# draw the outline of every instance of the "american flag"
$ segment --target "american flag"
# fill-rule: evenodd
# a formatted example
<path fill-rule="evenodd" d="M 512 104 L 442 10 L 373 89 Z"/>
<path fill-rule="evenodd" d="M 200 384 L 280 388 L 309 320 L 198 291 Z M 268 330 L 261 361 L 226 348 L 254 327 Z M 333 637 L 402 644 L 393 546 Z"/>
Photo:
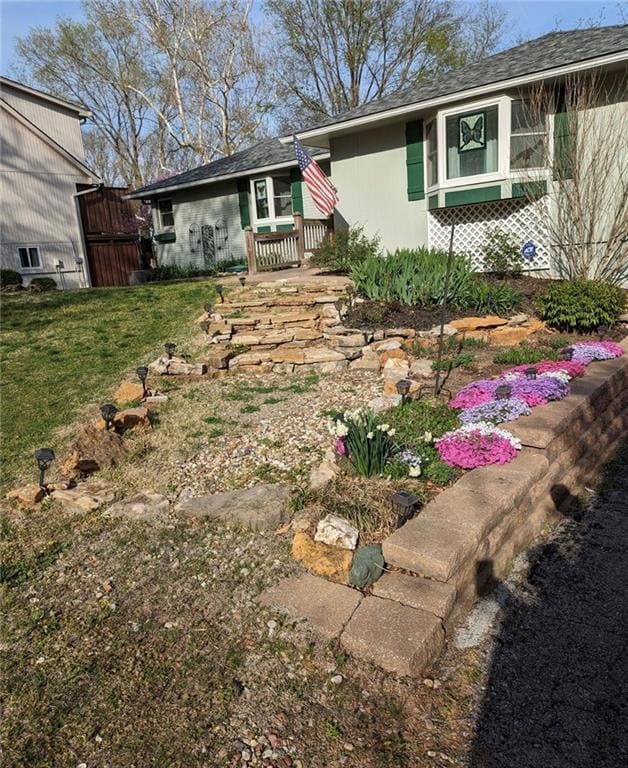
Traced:
<path fill-rule="evenodd" d="M 299 167 L 310 194 L 316 206 L 325 217 L 329 217 L 339 200 L 337 193 L 320 167 L 307 153 L 295 135 L 294 140 L 294 148 Z"/>

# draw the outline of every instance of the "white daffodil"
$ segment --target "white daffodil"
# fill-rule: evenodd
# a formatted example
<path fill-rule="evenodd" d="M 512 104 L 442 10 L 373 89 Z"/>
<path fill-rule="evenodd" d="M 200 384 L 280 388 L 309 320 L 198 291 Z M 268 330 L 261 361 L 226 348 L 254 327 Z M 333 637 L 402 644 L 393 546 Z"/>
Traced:
<path fill-rule="evenodd" d="M 408 473 L 410 477 L 419 477 L 421 474 L 421 467 L 419 466 L 411 466 Z"/>
<path fill-rule="evenodd" d="M 374 436 L 374 434 L 371 430 L 371 432 L 368 432 L 366 436 L 368 440 L 372 440 Z"/>
<path fill-rule="evenodd" d="M 433 436 L 431 432 L 429 431 L 425 431 L 423 438 L 424 442 L 430 444 L 433 440 Z"/>
<path fill-rule="evenodd" d="M 396 432 L 396 429 L 392 428 L 393 429 L 389 429 L 387 433 L 390 437 L 394 436 Z"/>

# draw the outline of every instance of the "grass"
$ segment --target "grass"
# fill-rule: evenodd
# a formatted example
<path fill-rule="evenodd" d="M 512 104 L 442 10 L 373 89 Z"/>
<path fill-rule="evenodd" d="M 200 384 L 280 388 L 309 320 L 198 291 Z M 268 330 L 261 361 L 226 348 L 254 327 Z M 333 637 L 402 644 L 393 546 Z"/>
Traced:
<path fill-rule="evenodd" d="M 182 354 L 186 352 L 187 333 L 195 330 L 190 322 L 199 312 L 203 302 L 213 295 L 212 283 L 195 281 L 189 283 L 157 284 L 123 288 L 91 289 L 78 291 L 6 296 L 2 300 L 2 342 L 0 347 L 2 487 L 9 486 L 32 462 L 32 452 L 43 443 L 58 448 L 55 430 L 76 420 L 88 404 L 96 405 L 118 381 L 124 371 L 149 361 L 159 354 L 161 345 L 168 340 L 176 341 Z"/>

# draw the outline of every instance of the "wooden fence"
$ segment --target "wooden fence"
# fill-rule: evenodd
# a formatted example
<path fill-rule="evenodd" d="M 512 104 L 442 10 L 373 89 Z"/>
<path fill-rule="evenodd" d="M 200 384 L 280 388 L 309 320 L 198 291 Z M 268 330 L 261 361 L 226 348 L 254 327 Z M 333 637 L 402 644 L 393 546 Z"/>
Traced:
<path fill-rule="evenodd" d="M 250 274 L 260 271 L 267 271 L 286 268 L 292 266 L 300 266 L 304 263 L 306 253 L 315 253 L 321 246 L 325 239 L 333 233 L 333 220 L 304 219 L 300 213 L 294 213 L 294 229 L 285 231 L 261 233 L 255 233 L 251 227 L 246 228 L 245 235 L 248 269 Z"/>

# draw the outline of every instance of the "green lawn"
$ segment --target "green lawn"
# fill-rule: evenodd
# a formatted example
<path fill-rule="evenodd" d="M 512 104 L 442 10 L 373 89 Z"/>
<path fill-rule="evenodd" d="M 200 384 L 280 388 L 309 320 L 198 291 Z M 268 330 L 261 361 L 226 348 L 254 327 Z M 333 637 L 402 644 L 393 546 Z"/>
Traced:
<path fill-rule="evenodd" d="M 56 449 L 54 429 L 72 423 L 79 417 L 85 405 L 102 400 L 124 371 L 148 362 L 157 355 L 164 341 L 185 342 L 192 330 L 191 321 L 201 313 L 203 302 L 213 295 L 212 283 L 205 281 L 156 284 L 132 287 L 2 296 L 2 335 L 0 349 L 0 394 L 2 481 L 3 490 L 32 463 L 32 451 L 45 443 Z"/>

